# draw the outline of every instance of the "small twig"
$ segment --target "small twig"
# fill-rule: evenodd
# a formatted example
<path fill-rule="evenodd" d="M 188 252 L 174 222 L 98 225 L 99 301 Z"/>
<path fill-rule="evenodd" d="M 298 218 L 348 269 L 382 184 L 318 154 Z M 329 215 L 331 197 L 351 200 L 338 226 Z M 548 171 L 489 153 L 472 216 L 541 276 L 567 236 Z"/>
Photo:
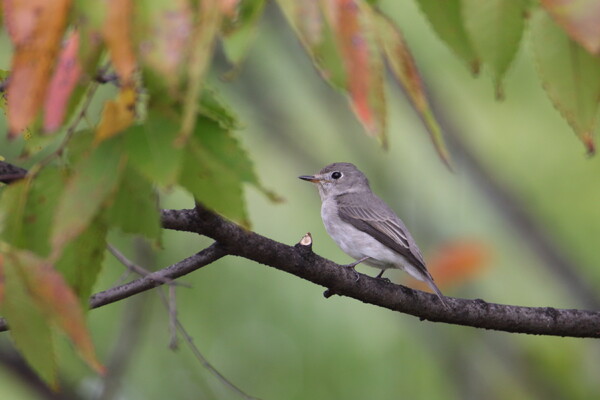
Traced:
<path fill-rule="evenodd" d="M 177 349 L 178 345 L 177 331 L 179 331 L 200 363 L 212 373 L 226 386 L 236 392 L 245 399 L 257 399 L 248 395 L 229 380 L 210 364 L 193 343 L 192 339 L 188 334 L 178 319 L 177 314 L 175 288 L 172 284 L 169 288 L 168 297 L 160 289 L 158 292 L 163 303 L 169 314 L 169 326 L 171 334 L 169 346 L 172 350 Z M 144 268 L 131 261 L 112 245 L 107 244 L 108 250 L 124 265 L 130 270 L 145 277 L 149 277 L 152 275 Z M 174 282 L 167 278 L 163 278 L 161 283 L 169 284 Z"/>
<path fill-rule="evenodd" d="M 90 308 L 92 309 L 116 302 L 147 290 L 154 288 L 163 284 L 158 278 L 175 279 L 210 264 L 228 254 L 224 247 L 217 243 L 213 243 L 212 245 L 192 256 L 178 262 L 168 267 L 155 272 L 148 276 L 136 280 L 123 285 L 117 286 L 95 294 L 90 297 Z M 0 331 L 8 329 L 0 324 Z"/>
<path fill-rule="evenodd" d="M 170 338 L 169 347 L 172 351 L 178 349 L 177 324 L 177 313 L 176 294 L 174 286 L 169 286 L 168 291 L 169 294 L 168 299 L 169 326 L 170 334 Z"/>
<path fill-rule="evenodd" d="M 187 284 L 174 281 L 174 280 L 160 276 L 153 272 L 149 271 L 133 262 L 130 260 L 121 252 L 114 246 L 110 244 L 107 244 L 107 248 L 112 255 L 122 264 L 130 271 L 135 273 L 141 276 L 146 277 L 150 279 L 155 279 L 159 282 L 163 284 L 171 285 L 182 286 L 190 288 L 191 286 Z"/>
<path fill-rule="evenodd" d="M 182 336 L 197 360 L 201 363 L 201 365 L 211 372 L 221 383 L 237 393 L 246 400 L 260 400 L 257 398 L 249 395 L 229 380 L 223 375 L 207 360 L 194 343 L 192 338 L 188 333 L 179 320 L 176 314 L 171 313 L 170 309 L 171 305 L 165 294 L 161 291 L 159 291 L 160 297 L 163 304 L 169 311 L 169 316 L 172 320 L 176 329 Z"/>
<path fill-rule="evenodd" d="M 99 86 L 99 82 L 93 81 L 90 85 L 85 95 L 85 99 L 80 111 L 69 125 L 66 133 L 62 141 L 56 150 L 49 154 L 39 162 L 39 167 L 36 171 L 40 171 L 42 167 L 46 165 L 56 157 L 61 155 L 75 132 L 79 124 L 86 116 L 89 107 Z M 108 69 L 109 63 L 100 68 L 100 71 L 105 71 Z M 104 72 L 100 72 L 100 74 L 104 74 Z"/>
<path fill-rule="evenodd" d="M 38 163 L 39 167 L 38 172 L 44 166 L 48 164 L 55 158 L 61 155 L 75 132 L 79 124 L 84 118 L 91 103 L 95 93 L 99 85 L 98 83 L 93 82 L 88 89 L 84 102 L 80 111 L 69 125 L 65 135 L 57 149 L 49 154 Z"/>
<path fill-rule="evenodd" d="M 121 325 L 109 357 L 106 362 L 107 374 L 103 376 L 101 388 L 94 400 L 112 400 L 120 398 L 119 392 L 122 387 L 126 373 L 131 364 L 135 352 L 141 343 L 140 339 L 147 330 L 148 314 L 147 310 L 151 303 L 147 301 L 147 296 L 138 296 L 125 304 L 123 315 L 121 317 Z"/>

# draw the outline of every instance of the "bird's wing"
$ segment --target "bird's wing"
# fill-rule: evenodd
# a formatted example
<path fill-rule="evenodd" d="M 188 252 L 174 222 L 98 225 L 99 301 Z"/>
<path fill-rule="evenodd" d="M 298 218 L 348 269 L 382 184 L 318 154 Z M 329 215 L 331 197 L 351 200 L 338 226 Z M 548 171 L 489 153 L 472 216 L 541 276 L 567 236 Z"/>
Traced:
<path fill-rule="evenodd" d="M 380 242 L 408 259 L 417 268 L 423 272 L 426 276 L 430 276 L 426 269 L 423 257 L 416 243 L 401 220 L 396 215 L 382 200 L 375 196 L 369 200 L 369 207 L 359 205 L 346 195 L 342 195 L 344 199 L 338 198 L 338 210 L 339 216 L 343 221 L 352 225 L 356 228 L 372 236 Z"/>

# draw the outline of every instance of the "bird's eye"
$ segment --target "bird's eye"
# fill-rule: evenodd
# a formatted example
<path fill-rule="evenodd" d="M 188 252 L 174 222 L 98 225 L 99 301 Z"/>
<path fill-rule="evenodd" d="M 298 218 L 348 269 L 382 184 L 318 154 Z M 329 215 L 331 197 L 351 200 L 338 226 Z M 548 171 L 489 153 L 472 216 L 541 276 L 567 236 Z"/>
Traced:
<path fill-rule="evenodd" d="M 342 177 L 342 174 L 339 172 L 337 171 L 332 173 L 331 177 L 336 180 Z"/>

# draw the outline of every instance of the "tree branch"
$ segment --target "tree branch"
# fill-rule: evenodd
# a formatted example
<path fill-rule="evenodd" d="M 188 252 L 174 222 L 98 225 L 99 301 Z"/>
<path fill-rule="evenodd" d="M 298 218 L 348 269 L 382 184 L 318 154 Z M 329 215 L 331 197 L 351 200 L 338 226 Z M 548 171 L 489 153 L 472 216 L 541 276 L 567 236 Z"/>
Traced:
<path fill-rule="evenodd" d="M 162 223 L 165 228 L 183 231 L 195 232 L 213 238 L 226 248 L 228 253 L 242 257 L 279 269 L 328 288 L 333 293 L 354 298 L 363 302 L 416 316 L 423 320 L 448 323 L 509 332 L 559 336 L 586 337 L 600 338 L 600 312 L 570 309 L 557 309 L 549 307 L 523 307 L 490 303 L 478 299 L 472 300 L 448 298 L 449 308 L 445 308 L 435 295 L 411 289 L 360 274 L 360 279 L 356 283 L 354 273 L 313 253 L 310 246 L 297 245 L 292 247 L 272 240 L 245 229 L 198 205 L 195 210 L 164 210 L 162 214 Z"/>
<path fill-rule="evenodd" d="M 211 263 L 228 254 L 243 257 L 292 274 L 329 289 L 325 295 L 336 294 L 351 297 L 361 301 L 419 317 L 424 320 L 510 332 L 544 335 L 600 338 L 600 312 L 574 309 L 557 309 L 550 307 L 525 307 L 488 303 L 480 299 L 474 300 L 447 298 L 448 308 L 444 307 L 435 295 L 415 290 L 361 274 L 359 281 L 355 280 L 355 273 L 313 253 L 311 243 L 299 243 L 294 246 L 285 245 L 245 229 L 198 205 L 194 210 L 162 210 L 162 224 L 164 228 L 197 233 L 215 239 L 216 243 L 193 256 L 135 281 L 93 295 L 90 299 L 90 308 L 95 308 L 118 301 L 146 290 L 159 286 L 170 279 L 174 279 Z M 5 321 L 0 318 L 0 332 L 9 329 Z"/>
<path fill-rule="evenodd" d="M 227 254 L 223 247 L 217 243 L 213 243 L 212 245 L 196 254 L 170 266 L 147 275 L 142 278 L 133 281 L 92 295 L 90 299 L 90 309 L 94 309 L 126 298 L 142 292 L 148 290 L 152 289 L 196 270 L 212 263 Z"/>
<path fill-rule="evenodd" d="M 172 280 L 187 274 L 212 263 L 227 254 L 223 247 L 217 243 L 213 243 L 212 245 L 194 255 L 165 268 L 147 275 L 142 278 L 133 281 L 92 295 L 89 302 L 90 309 L 98 308 L 124 299 L 134 295 L 154 288 Z M 0 332 L 5 331 L 9 329 L 7 322 L 4 318 L 0 318 Z"/>

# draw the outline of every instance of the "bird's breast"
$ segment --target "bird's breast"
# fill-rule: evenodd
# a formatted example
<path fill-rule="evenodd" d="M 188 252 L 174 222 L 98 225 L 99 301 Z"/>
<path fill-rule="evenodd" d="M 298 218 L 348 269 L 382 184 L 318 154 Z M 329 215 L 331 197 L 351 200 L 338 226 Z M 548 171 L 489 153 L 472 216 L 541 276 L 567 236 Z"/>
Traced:
<path fill-rule="evenodd" d="M 327 232 L 341 249 L 347 254 L 353 258 L 358 260 L 364 257 L 372 257 L 372 260 L 366 262 L 366 263 L 383 269 L 384 262 L 380 262 L 376 256 L 391 251 L 369 235 L 359 230 L 352 225 L 342 220 L 339 216 L 337 206 L 334 200 L 326 200 L 323 204 L 321 210 L 322 219 Z"/>

